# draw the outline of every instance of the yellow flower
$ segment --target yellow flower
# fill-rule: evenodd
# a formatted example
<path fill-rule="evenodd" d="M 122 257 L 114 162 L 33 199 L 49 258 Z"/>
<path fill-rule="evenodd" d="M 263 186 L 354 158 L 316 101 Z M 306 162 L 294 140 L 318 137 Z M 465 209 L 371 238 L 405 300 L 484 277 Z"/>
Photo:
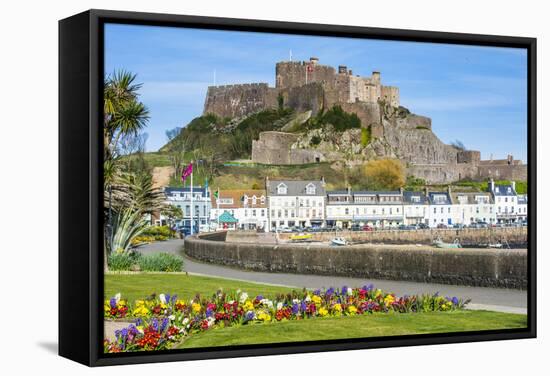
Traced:
<path fill-rule="evenodd" d="M 270 321 L 271 319 L 271 315 L 264 311 L 261 311 L 257 316 L 258 319 L 265 322 L 266 321 Z"/>
<path fill-rule="evenodd" d="M 312 300 L 315 304 L 320 304 L 322 300 L 320 296 L 316 295 L 313 295 Z"/>
<path fill-rule="evenodd" d="M 342 308 L 341 304 L 335 304 L 333 307 L 333 309 L 334 311 L 339 313 L 342 312 Z"/>
<path fill-rule="evenodd" d="M 142 305 L 136 307 L 133 311 L 133 315 L 138 317 L 141 316 L 145 316 L 149 314 L 149 309 L 142 304 Z"/>
<path fill-rule="evenodd" d="M 384 298 L 384 302 L 386 306 L 390 306 L 395 300 L 395 298 L 392 294 L 388 295 Z"/>
<path fill-rule="evenodd" d="M 193 303 L 192 305 L 192 309 L 194 313 L 199 313 L 201 311 L 201 307 L 200 304 L 196 303 Z"/>
<path fill-rule="evenodd" d="M 377 298 L 381 296 L 382 295 L 382 291 L 379 289 L 377 289 L 375 293 L 375 298 Z"/>
<path fill-rule="evenodd" d="M 119 302 L 117 304 L 118 307 L 125 307 L 127 303 L 126 304 L 126 300 L 119 300 Z"/>
<path fill-rule="evenodd" d="M 357 313 L 357 308 L 355 306 L 351 305 L 349 306 L 348 307 L 348 311 L 350 314 L 354 314 Z"/>
<path fill-rule="evenodd" d="M 253 303 L 249 300 L 247 300 L 244 305 L 243 307 L 245 311 L 249 311 L 254 309 L 254 307 Z"/>
<path fill-rule="evenodd" d="M 322 308 L 319 308 L 318 312 L 319 316 L 323 317 L 327 315 L 328 315 L 328 310 L 324 307 L 320 307 Z"/>

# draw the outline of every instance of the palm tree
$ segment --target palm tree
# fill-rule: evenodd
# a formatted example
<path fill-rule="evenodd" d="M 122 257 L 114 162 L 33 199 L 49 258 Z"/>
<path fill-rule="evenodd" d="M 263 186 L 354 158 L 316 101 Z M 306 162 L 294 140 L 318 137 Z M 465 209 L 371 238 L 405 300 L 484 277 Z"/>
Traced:
<path fill-rule="evenodd" d="M 142 85 L 135 82 L 136 75 L 123 70 L 116 71 L 105 79 L 104 86 L 104 187 L 107 196 L 104 202 L 108 204 L 107 215 L 107 223 L 105 236 L 106 242 L 104 249 L 104 269 L 108 271 L 107 258 L 108 248 L 112 250 L 115 234 L 112 221 L 112 188 L 119 176 L 120 172 L 118 157 L 119 142 L 121 138 L 127 135 L 137 135 L 140 130 L 145 127 L 149 119 L 149 113 L 145 105 L 138 100 L 138 92 Z M 141 211 L 139 221 L 143 215 Z"/>

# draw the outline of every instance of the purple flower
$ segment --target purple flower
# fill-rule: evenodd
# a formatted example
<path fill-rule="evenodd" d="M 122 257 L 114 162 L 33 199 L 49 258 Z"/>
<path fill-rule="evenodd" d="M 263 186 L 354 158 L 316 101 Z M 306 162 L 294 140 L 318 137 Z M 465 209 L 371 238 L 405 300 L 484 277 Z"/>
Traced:
<path fill-rule="evenodd" d="M 114 297 L 110 299 L 110 306 L 111 308 L 115 308 L 117 304 L 116 297 L 115 299 Z"/>
<path fill-rule="evenodd" d="M 459 301 L 457 297 L 453 297 L 452 299 L 452 303 L 455 305 L 458 305 L 459 303 Z"/>
<path fill-rule="evenodd" d="M 144 323 L 143 322 L 141 318 L 137 318 L 139 319 L 136 319 L 135 324 L 136 326 L 140 326 Z"/>
<path fill-rule="evenodd" d="M 206 311 L 206 317 L 211 317 L 214 313 L 212 309 L 211 308 L 207 308 Z"/>
<path fill-rule="evenodd" d="M 301 307 L 300 307 L 302 312 L 305 312 L 307 308 L 307 305 L 305 301 L 302 301 L 301 303 Z"/>
<path fill-rule="evenodd" d="M 157 318 L 153 318 L 151 322 L 151 325 L 155 331 L 158 331 L 159 327 L 158 319 Z"/>
<path fill-rule="evenodd" d="M 335 291 L 333 287 L 332 287 L 328 289 L 325 294 L 328 296 L 334 294 Z"/>
<path fill-rule="evenodd" d="M 297 303 L 294 303 L 292 306 L 292 313 L 295 315 L 299 313 L 299 307 Z"/>
<path fill-rule="evenodd" d="M 163 332 L 164 332 L 168 325 L 169 321 L 169 319 L 165 317 L 162 321 L 161 324 L 160 331 Z"/>
<path fill-rule="evenodd" d="M 165 294 L 165 299 L 167 303 L 170 302 L 170 294 L 168 293 Z"/>
<path fill-rule="evenodd" d="M 370 285 L 367 285 L 365 289 L 369 291 L 375 290 L 374 289 L 374 285 L 372 284 L 368 284 Z"/>
<path fill-rule="evenodd" d="M 254 318 L 254 312 L 252 311 L 248 311 L 245 316 L 247 321 L 253 320 Z"/>
<path fill-rule="evenodd" d="M 126 338 L 128 335 L 128 330 L 127 328 L 123 328 L 120 332 L 120 333 L 123 338 Z"/>
<path fill-rule="evenodd" d="M 175 293 L 171 298 L 171 303 L 173 304 L 175 303 L 177 299 L 177 295 Z"/>
<path fill-rule="evenodd" d="M 314 290 L 313 294 L 316 295 L 320 295 L 320 289 L 315 289 L 317 290 Z"/>
<path fill-rule="evenodd" d="M 263 299 L 263 296 L 261 295 L 259 295 L 255 298 L 259 301 Z"/>

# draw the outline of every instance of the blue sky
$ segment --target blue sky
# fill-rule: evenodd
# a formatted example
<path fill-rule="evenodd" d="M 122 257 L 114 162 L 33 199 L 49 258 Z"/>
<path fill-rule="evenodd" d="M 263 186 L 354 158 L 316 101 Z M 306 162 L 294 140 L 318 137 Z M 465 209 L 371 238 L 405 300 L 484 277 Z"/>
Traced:
<path fill-rule="evenodd" d="M 346 65 L 356 74 L 369 76 L 373 70 L 380 70 L 383 84 L 399 86 L 400 90 L 401 104 L 415 113 L 432 118 L 432 129 L 441 140 L 448 143 L 458 138 L 470 149 L 480 150 L 483 158 L 503 158 L 510 153 L 525 162 L 527 153 L 527 50 L 506 48 L 467 46 L 326 37 L 289 35 L 108 24 L 105 30 L 105 73 L 110 73 L 117 69 L 125 69 L 137 74 L 137 80 L 142 83 L 141 100 L 149 107 L 151 118 L 146 131 L 149 135 L 147 146 L 148 151 L 158 150 L 166 141 L 165 130 L 184 126 L 193 118 L 201 115 L 207 87 L 214 83 L 214 71 L 217 85 L 235 83 L 266 82 L 274 86 L 276 61 L 288 60 L 292 50 L 292 60 L 308 60 L 310 56 L 319 57 L 320 63 L 333 66 Z"/>

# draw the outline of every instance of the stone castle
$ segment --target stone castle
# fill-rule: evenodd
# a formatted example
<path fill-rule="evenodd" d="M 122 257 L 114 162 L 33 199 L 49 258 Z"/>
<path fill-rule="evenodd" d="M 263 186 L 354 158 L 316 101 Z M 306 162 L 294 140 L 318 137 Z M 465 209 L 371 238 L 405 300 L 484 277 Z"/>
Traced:
<path fill-rule="evenodd" d="M 320 64 L 318 58 L 313 57 L 308 61 L 285 61 L 276 64 L 276 86 L 271 88 L 267 83 L 258 83 L 216 86 L 210 86 L 207 91 L 203 114 L 213 113 L 222 118 L 232 118 L 243 117 L 262 110 L 279 108 L 280 102 L 300 113 L 307 113 L 308 117 L 337 105 L 347 112 L 356 114 L 361 121 L 362 128 L 368 128 L 371 140 L 367 146 L 361 145 L 361 129 L 352 129 L 334 137 L 321 133 L 261 132 L 259 140 L 254 140 L 252 146 L 252 162 L 267 164 L 299 164 L 347 160 L 356 164 L 378 158 L 398 158 L 406 165 L 408 174 L 425 179 L 429 184 L 448 183 L 464 179 L 480 180 L 490 178 L 516 180 L 527 180 L 527 166 L 511 156 L 504 160 L 481 160 L 479 150 L 462 150 L 442 142 L 431 130 L 431 119 L 411 113 L 400 105 L 399 88 L 382 85 L 380 72 L 375 71 L 368 77 L 354 75 L 352 70 L 342 65 L 337 68 Z M 322 140 L 318 145 L 312 146 L 311 140 L 314 136 Z"/>

